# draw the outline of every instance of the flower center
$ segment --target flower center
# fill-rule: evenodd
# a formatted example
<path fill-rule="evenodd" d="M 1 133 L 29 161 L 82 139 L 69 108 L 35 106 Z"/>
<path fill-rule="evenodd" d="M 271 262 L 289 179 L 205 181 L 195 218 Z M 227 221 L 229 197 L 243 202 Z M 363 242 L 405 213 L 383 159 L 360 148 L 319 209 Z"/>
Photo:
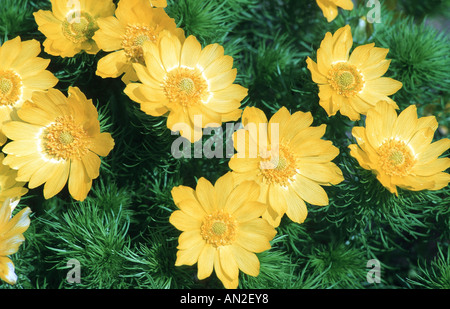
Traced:
<path fill-rule="evenodd" d="M 181 79 L 178 85 L 178 87 L 180 91 L 184 91 L 188 95 L 193 93 L 195 89 L 195 87 L 194 83 L 192 79 L 188 77 Z"/>
<path fill-rule="evenodd" d="M 209 94 L 207 82 L 202 75 L 197 69 L 181 68 L 177 68 L 170 71 L 167 75 L 164 82 L 163 87 L 165 93 L 170 102 L 178 103 L 185 107 L 197 105 L 201 103 L 207 103 Z"/>
<path fill-rule="evenodd" d="M 295 166 L 296 162 L 295 156 L 291 154 L 285 146 L 281 145 L 279 147 L 275 147 L 266 154 L 262 156 L 263 158 L 260 162 L 260 170 L 264 178 L 268 183 L 277 184 L 284 186 L 287 186 L 289 181 L 298 173 Z"/>
<path fill-rule="evenodd" d="M 354 96 L 362 90 L 364 86 L 364 79 L 362 75 L 358 69 L 353 65 L 346 63 L 341 62 L 333 65 L 329 72 L 328 77 L 327 77 L 330 84 L 333 88 L 335 90 L 341 95 L 348 97 Z"/>
<path fill-rule="evenodd" d="M 97 24 L 95 19 L 89 14 L 85 12 L 81 11 L 71 11 L 66 17 L 62 24 L 62 31 L 65 37 L 74 43 L 81 43 L 91 39 L 95 33 L 99 28 Z"/>
<path fill-rule="evenodd" d="M 122 46 L 127 56 L 132 62 L 144 64 L 143 47 L 144 43 L 148 41 L 156 42 L 160 30 L 157 26 L 156 28 L 143 25 L 128 25 L 122 38 Z"/>
<path fill-rule="evenodd" d="M 74 137 L 72 136 L 70 132 L 61 132 L 59 138 L 60 143 L 65 145 L 70 144 L 74 141 Z"/>
<path fill-rule="evenodd" d="M 237 223 L 235 219 L 229 214 L 223 211 L 224 210 L 220 210 L 215 213 L 207 215 L 204 219 L 200 231 L 201 235 L 206 242 L 216 247 L 228 245 L 232 244 L 235 239 L 237 230 Z"/>
<path fill-rule="evenodd" d="M 4 71 L 0 71 L 0 106 L 4 106 L 6 105 L 11 106 L 17 103 L 21 99 L 22 93 L 22 86 L 23 86 L 21 78 L 18 74 L 11 70 Z"/>
<path fill-rule="evenodd" d="M 379 147 L 378 152 L 380 156 L 381 167 L 387 175 L 392 176 L 404 176 L 408 175 L 411 168 L 415 164 L 415 159 L 413 154 L 410 148 L 402 141 L 392 140 L 392 139 L 385 142 Z"/>
<path fill-rule="evenodd" d="M 42 140 L 45 153 L 52 158 L 59 160 L 61 159 L 65 160 L 72 159 L 79 159 L 89 151 L 89 145 L 88 136 L 82 125 L 76 124 L 72 117 L 66 117 L 58 117 L 56 121 L 46 128 L 43 134 Z"/>

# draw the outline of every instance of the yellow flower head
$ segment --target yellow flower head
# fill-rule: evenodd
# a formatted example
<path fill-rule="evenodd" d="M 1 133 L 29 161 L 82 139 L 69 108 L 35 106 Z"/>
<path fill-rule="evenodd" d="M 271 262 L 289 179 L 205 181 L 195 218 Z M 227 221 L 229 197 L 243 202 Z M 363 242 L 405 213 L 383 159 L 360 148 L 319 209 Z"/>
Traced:
<path fill-rule="evenodd" d="M 214 186 L 204 178 L 199 179 L 195 190 L 185 186 L 180 186 L 172 188 L 172 196 L 179 210 L 174 211 L 170 217 L 170 223 L 182 232 L 180 236 L 176 262 L 176 266 L 198 264 L 198 278 L 202 280 L 210 276 L 213 270 L 226 288 L 237 288 L 238 282 L 239 270 L 254 277 L 259 274 L 260 262 L 255 254 L 270 249 L 270 242 L 276 234 L 276 230 L 260 217 L 267 206 L 257 201 L 259 190 L 255 182 L 247 181 L 235 186 L 232 174 L 228 173 L 218 179 Z"/>
<path fill-rule="evenodd" d="M 167 0 L 150 0 L 150 4 L 154 7 L 158 7 L 163 8 L 167 7 Z"/>
<path fill-rule="evenodd" d="M 118 5 L 115 16 L 99 19 L 98 23 L 99 29 L 94 36 L 94 39 L 97 43 L 100 49 L 111 53 L 99 60 L 96 74 L 104 78 L 115 78 L 120 76 L 124 73 L 122 80 L 126 83 L 133 81 L 137 81 L 137 77 L 132 65 L 134 63 L 144 64 L 143 50 L 142 45 L 148 41 L 153 42 L 157 42 L 162 31 L 168 31 L 177 37 L 182 41 L 184 40 L 184 30 L 177 27 L 174 19 L 169 17 L 163 8 L 156 8 L 152 7 L 148 0 L 121 0 Z"/>
<path fill-rule="evenodd" d="M 153 116 L 161 116 L 167 113 L 167 127 L 174 132 L 180 131 L 181 135 L 193 142 L 199 140 L 202 134 L 197 134 L 200 128 L 211 127 L 219 127 L 223 122 L 234 121 L 240 118 L 242 111 L 240 110 L 241 102 L 247 95 L 247 89 L 237 84 L 233 84 L 238 71 L 233 66 L 233 57 L 224 54 L 224 48 L 218 44 L 211 44 L 202 49 L 201 45 L 194 36 L 190 36 L 183 42 L 176 37 L 166 33 L 158 43 L 145 43 L 144 48 L 145 65 L 135 64 L 134 67 L 141 83 L 132 83 L 127 85 L 125 92 L 132 100 L 141 104 L 141 109 L 146 113 Z"/>
<path fill-rule="evenodd" d="M 338 155 L 339 151 L 330 141 L 321 139 L 325 133 L 326 125 L 311 127 L 313 120 L 311 113 L 304 113 L 299 111 L 291 115 L 284 106 L 268 121 L 263 111 L 253 107 L 248 107 L 243 111 L 242 122 L 244 128 L 237 131 L 233 136 L 235 148 L 238 152 L 229 160 L 229 166 L 232 170 L 237 183 L 246 180 L 253 180 L 259 185 L 261 190 L 260 201 L 269 205 L 262 217 L 275 227 L 279 225 L 281 218 L 285 213 L 293 222 L 302 223 L 308 215 L 305 201 L 314 205 L 328 205 L 328 196 L 322 186 L 336 185 L 344 180 L 341 170 L 331 161 Z"/>
<path fill-rule="evenodd" d="M 390 60 L 385 59 L 388 49 L 374 47 L 374 43 L 359 46 L 349 55 L 353 42 L 350 26 L 348 25 L 337 30 L 333 35 L 328 32 L 317 51 L 317 64 L 307 57 L 307 66 L 311 73 L 313 81 L 319 85 L 319 103 L 326 111 L 329 116 L 335 115 L 338 111 L 352 120 L 359 120 L 361 114 L 365 115 L 368 109 L 374 106 L 380 100 L 386 101 L 398 108 L 397 104 L 388 97 L 396 92 L 402 87 L 402 83 L 390 78 L 382 77 L 389 68 Z"/>
<path fill-rule="evenodd" d="M 316 0 L 317 5 L 319 6 L 322 11 L 324 16 L 327 20 L 329 22 L 333 21 L 337 16 L 338 14 L 338 7 L 339 7 L 345 10 L 352 10 L 354 6 L 352 0 Z"/>
<path fill-rule="evenodd" d="M 98 113 L 91 100 L 87 100 L 84 94 L 77 88 L 69 87 L 69 97 L 64 96 L 59 90 L 51 89 L 46 93 L 37 93 L 33 95 L 32 102 L 27 101 L 18 112 L 21 121 L 12 121 L 4 125 L 4 132 L 11 141 L 2 149 L 7 155 L 3 162 L 18 171 L 16 181 L 28 182 L 28 188 L 35 188 L 45 183 L 43 196 L 47 199 L 60 192 L 67 182 L 69 191 L 73 198 L 77 200 L 84 200 L 91 188 L 92 180 L 98 177 L 101 161 L 99 156 L 107 156 L 114 146 L 114 141 L 109 133 L 101 133 L 98 118 Z"/>
<path fill-rule="evenodd" d="M 450 167 L 450 158 L 437 158 L 450 148 L 450 139 L 445 138 L 435 142 L 431 143 L 438 124 L 434 116 L 418 118 L 416 107 L 412 104 L 398 115 L 393 107 L 386 102 L 382 101 L 367 112 L 366 127 L 354 127 L 352 131 L 357 143 L 349 146 L 351 150 L 350 154 L 357 159 L 360 165 L 365 169 L 373 171 L 382 185 L 398 196 L 397 187 L 411 191 L 428 190 L 438 190 L 448 185 L 450 175 L 444 171 Z"/>
<path fill-rule="evenodd" d="M 52 11 L 46 11 L 40 10 L 34 13 L 35 20 L 39 27 L 38 29 L 47 37 L 44 43 L 45 51 L 49 54 L 64 57 L 72 57 L 84 50 L 87 54 L 95 54 L 100 50 L 92 38 L 94 34 L 98 29 L 97 18 L 111 16 L 114 14 L 115 6 L 112 0 L 51 0 L 52 7 Z"/>
<path fill-rule="evenodd" d="M 13 211 L 18 203 L 18 199 L 8 199 L 1 204 L 0 205 L 0 278 L 7 283 L 12 285 L 16 283 L 17 279 L 14 264 L 8 256 L 14 254 L 18 251 L 19 247 L 25 239 L 23 234 L 28 228 L 30 224 L 29 216 L 31 212 L 29 207 L 24 208 L 13 217 L 12 216 Z"/>
<path fill-rule="evenodd" d="M 37 57 L 41 51 L 40 43 L 36 40 L 22 41 L 19 36 L 13 39 L 5 42 L 0 48 L 0 131 L 3 123 L 11 120 L 18 108 L 20 108 L 25 101 L 30 99 L 33 91 L 44 91 L 55 86 L 59 81 L 50 71 L 46 70 L 51 60 L 49 60 Z M 6 142 L 6 138 L 4 134 L 0 132 L 0 145 L 2 145 Z"/>

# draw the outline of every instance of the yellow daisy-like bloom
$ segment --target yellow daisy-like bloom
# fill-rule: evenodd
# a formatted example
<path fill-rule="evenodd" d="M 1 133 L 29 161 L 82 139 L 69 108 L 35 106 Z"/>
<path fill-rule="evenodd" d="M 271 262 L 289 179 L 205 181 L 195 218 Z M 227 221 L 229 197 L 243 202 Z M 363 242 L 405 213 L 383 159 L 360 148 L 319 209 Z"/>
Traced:
<path fill-rule="evenodd" d="M 16 181 L 28 182 L 28 188 L 35 188 L 45 183 L 44 190 L 44 198 L 49 199 L 62 190 L 68 180 L 68 190 L 75 200 L 84 200 L 91 188 L 92 180 L 98 177 L 101 161 L 99 156 L 107 156 L 114 146 L 114 141 L 109 133 L 101 133 L 97 110 L 93 104 L 79 89 L 70 87 L 68 97 L 64 96 L 59 90 L 51 89 L 46 93 L 37 93 L 33 95 L 32 102 L 27 101 L 18 112 L 21 121 L 12 121 L 4 125 L 4 132 L 12 141 L 5 145 L 3 152 L 7 154 L 3 163 L 18 171 Z"/>
<path fill-rule="evenodd" d="M 20 108 L 25 101 L 30 99 L 34 91 L 44 91 L 55 86 L 59 81 L 50 71 L 46 70 L 51 60 L 36 57 L 41 53 L 41 47 L 39 42 L 35 40 L 21 41 L 20 36 L 13 39 L 5 42 L 0 48 L 0 145 L 3 145 L 6 141 L 6 136 L 1 131 L 3 123 L 9 121 L 14 117 L 16 110 Z"/>
<path fill-rule="evenodd" d="M 239 270 L 254 277 L 259 274 L 260 264 L 256 254 L 271 248 L 270 242 L 276 234 L 276 230 L 260 217 L 267 206 L 257 201 L 259 189 L 255 183 L 250 181 L 235 185 L 231 173 L 228 173 L 218 179 L 214 186 L 204 178 L 199 179 L 195 190 L 185 186 L 180 186 L 172 188 L 172 196 L 179 210 L 174 211 L 170 217 L 170 223 L 183 232 L 180 234 L 176 266 L 198 264 L 198 278 L 202 280 L 210 276 L 213 270 L 226 288 L 237 288 L 238 282 Z"/>
<path fill-rule="evenodd" d="M 118 5 L 115 16 L 99 19 L 98 23 L 99 29 L 94 36 L 94 39 L 102 50 L 111 53 L 99 60 L 96 74 L 104 78 L 116 78 L 125 73 L 121 79 L 126 83 L 133 81 L 137 81 L 137 77 L 132 65 L 134 63 L 144 64 L 143 50 L 142 46 L 146 41 L 157 42 L 162 31 L 168 31 L 179 38 L 180 40 L 184 40 L 184 30 L 176 27 L 175 19 L 169 17 L 163 8 L 153 8 L 148 0 L 121 0 Z"/>
<path fill-rule="evenodd" d="M 39 27 L 37 28 L 47 37 L 43 44 L 47 53 L 52 55 L 64 57 L 72 57 L 83 51 L 89 54 L 96 54 L 99 50 L 98 46 L 92 38 L 94 34 L 98 29 L 97 18 L 111 16 L 114 14 L 115 6 L 112 0 L 51 0 L 52 7 L 52 11 L 48 11 L 40 10 L 34 13 L 35 20 Z"/>
<path fill-rule="evenodd" d="M 368 109 L 372 107 L 381 100 L 387 101 L 398 109 L 397 104 L 389 96 L 397 92 L 402 87 L 402 83 L 391 78 L 382 77 L 389 68 L 390 60 L 385 59 L 388 49 L 374 47 L 374 43 L 359 46 L 354 49 L 350 56 L 349 55 L 353 42 L 350 26 L 348 25 L 337 30 L 333 35 L 328 32 L 317 51 L 317 64 L 307 57 L 307 66 L 311 73 L 313 81 L 319 85 L 319 103 L 326 111 L 329 116 L 335 115 L 338 111 L 352 120 L 359 120 L 361 114 L 365 115 Z"/>
<path fill-rule="evenodd" d="M 167 7 L 167 1 L 165 0 L 150 0 L 150 4 L 154 7 L 158 7 L 163 8 Z"/>
<path fill-rule="evenodd" d="M 338 7 L 339 7 L 345 10 L 353 10 L 354 5 L 352 1 L 353 0 L 316 0 L 317 5 L 319 6 L 322 11 L 324 16 L 327 20 L 329 22 L 333 21 L 337 16 L 338 14 Z"/>
<path fill-rule="evenodd" d="M 374 109 L 368 110 L 365 127 L 354 127 L 352 133 L 358 143 L 349 146 L 351 150 L 350 154 L 355 158 L 364 169 L 370 170 L 375 174 L 382 185 L 392 193 L 398 194 L 397 187 L 411 191 L 428 190 L 438 190 L 448 185 L 450 175 L 444 171 L 450 167 L 450 158 L 437 158 L 450 148 L 450 139 L 446 138 L 431 143 L 438 124 L 434 116 L 418 118 L 416 106 L 412 105 L 407 108 L 398 115 L 393 106 L 381 100 Z"/>
<path fill-rule="evenodd" d="M 331 161 L 339 154 L 338 148 L 334 146 L 331 141 L 321 139 L 325 133 L 326 125 L 311 127 L 313 120 L 312 113 L 296 112 L 291 115 L 284 106 L 268 121 L 263 111 L 254 107 L 248 107 L 243 111 L 242 122 L 244 128 L 236 131 L 233 137 L 236 154 L 230 159 L 229 164 L 237 183 L 246 180 L 254 180 L 261 188 L 260 201 L 269 205 L 263 216 L 268 222 L 275 227 L 279 225 L 281 218 L 285 213 L 293 222 L 302 223 L 307 216 L 307 209 L 305 201 L 311 204 L 324 206 L 329 204 L 328 196 L 322 186 L 335 185 L 343 181 L 343 174 L 337 165 Z"/>
<path fill-rule="evenodd" d="M 29 216 L 31 212 L 29 207 L 24 208 L 13 217 L 12 216 L 13 211 L 18 203 L 18 199 L 8 199 L 1 204 L 0 205 L 0 278 L 9 284 L 14 285 L 17 281 L 17 276 L 15 273 L 15 269 L 14 264 L 8 256 L 16 253 L 25 239 L 23 234 L 28 228 L 30 224 Z"/>
<path fill-rule="evenodd" d="M 190 36 L 183 42 L 176 37 L 167 34 L 157 43 L 145 43 L 144 48 L 145 65 L 135 64 L 134 67 L 141 83 L 129 83 L 124 91 L 133 101 L 141 104 L 141 110 L 152 116 L 161 116 L 168 113 L 167 127 L 174 132 L 179 131 L 182 136 L 194 143 L 202 137 L 201 128 L 220 126 L 223 122 L 234 121 L 240 118 L 242 112 L 239 108 L 242 100 L 246 97 L 248 90 L 240 85 L 234 83 L 237 73 L 236 67 L 233 69 L 233 57 L 224 54 L 224 48 L 218 44 L 211 44 L 202 49 L 201 45 L 194 36 Z"/>

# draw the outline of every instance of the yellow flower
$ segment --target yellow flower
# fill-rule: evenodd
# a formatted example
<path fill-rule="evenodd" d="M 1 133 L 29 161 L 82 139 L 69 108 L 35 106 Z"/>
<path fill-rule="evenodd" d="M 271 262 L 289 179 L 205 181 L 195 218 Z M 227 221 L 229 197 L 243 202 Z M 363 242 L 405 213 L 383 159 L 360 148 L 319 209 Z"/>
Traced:
<path fill-rule="evenodd" d="M 150 4 L 154 7 L 159 7 L 163 8 L 167 7 L 167 1 L 165 0 L 150 0 Z"/>
<path fill-rule="evenodd" d="M 122 79 L 126 84 L 132 81 L 137 81 L 137 77 L 132 65 L 134 63 L 144 63 L 143 52 L 142 47 L 143 43 L 148 41 L 155 42 L 159 39 L 160 33 L 165 30 L 177 36 L 180 40 L 184 40 L 184 32 L 181 28 L 177 28 L 174 19 L 169 17 L 163 8 L 153 8 L 150 4 L 148 0 L 121 0 L 118 5 L 115 16 L 99 19 L 98 24 L 100 28 L 93 37 L 100 49 L 111 53 L 99 60 L 96 74 L 104 78 L 115 78 L 120 76 L 125 73 Z"/>
<path fill-rule="evenodd" d="M 194 36 L 189 36 L 183 43 L 176 36 L 164 35 L 158 43 L 145 43 L 144 48 L 145 65 L 135 64 L 134 67 L 141 83 L 129 83 L 124 91 L 133 101 L 141 104 L 141 109 L 146 113 L 153 116 L 161 116 L 167 114 L 167 127 L 174 132 L 180 131 L 181 135 L 194 143 L 202 137 L 201 128 L 210 127 L 219 127 L 223 122 L 234 121 L 240 118 L 242 111 L 240 110 L 241 102 L 247 95 L 247 89 L 237 84 L 233 84 L 237 74 L 236 68 L 233 69 L 233 57 L 224 54 L 224 48 L 218 44 L 211 44 L 202 49 L 201 45 Z"/>
<path fill-rule="evenodd" d="M 6 142 L 6 136 L 1 132 L 1 128 L 4 122 L 10 121 L 15 114 L 17 109 L 19 109 L 25 101 L 30 99 L 33 91 L 44 91 L 55 86 L 59 81 L 52 73 L 47 70 L 50 60 L 37 57 L 41 51 L 40 43 L 35 40 L 21 41 L 20 36 L 5 42 L 0 48 L 0 146 Z"/>
<path fill-rule="evenodd" d="M 313 120 L 312 113 L 296 112 L 291 115 L 284 106 L 268 121 L 263 111 L 253 107 L 248 107 L 243 111 L 242 122 L 244 128 L 236 131 L 233 137 L 236 154 L 230 159 L 229 164 L 237 183 L 246 180 L 253 180 L 260 186 L 261 192 L 260 201 L 269 205 L 263 216 L 268 222 L 275 227 L 279 225 L 281 218 L 285 213 L 293 222 L 302 223 L 307 216 L 307 209 L 305 201 L 311 204 L 324 206 L 329 204 L 328 196 L 322 186 L 335 185 L 343 181 L 343 176 L 341 171 L 335 163 L 331 162 L 339 153 L 338 147 L 333 146 L 331 141 L 321 139 L 325 133 L 326 125 L 311 127 Z"/>
<path fill-rule="evenodd" d="M 19 200 L 12 200 L 8 199 L 1 204 L 0 205 L 0 278 L 7 283 L 12 285 L 16 283 L 17 279 L 14 264 L 8 256 L 14 254 L 18 251 L 19 247 L 25 239 L 23 234 L 28 228 L 30 224 L 29 216 L 31 212 L 29 207 L 24 208 L 13 217 L 12 214 Z"/>
<path fill-rule="evenodd" d="M 377 177 L 381 184 L 391 192 L 398 195 L 397 187 L 411 191 L 428 190 L 438 190 L 448 185 L 450 178 L 450 174 L 443 172 L 450 167 L 450 158 L 437 158 L 450 147 L 450 139 L 445 138 L 435 142 L 431 143 L 438 124 L 434 116 L 418 118 L 416 106 L 412 105 L 407 108 L 398 115 L 393 107 L 386 102 L 381 101 L 372 109 L 367 112 L 366 127 L 354 127 L 352 131 L 357 143 L 349 146 L 351 150 L 350 154 L 355 158 L 364 169 L 371 170 Z"/>
<path fill-rule="evenodd" d="M 4 132 L 12 141 L 5 145 L 3 152 L 7 154 L 3 163 L 18 171 L 16 181 L 28 182 L 28 188 L 35 188 L 45 183 L 43 196 L 47 199 L 60 192 L 67 182 L 69 191 L 73 198 L 77 200 L 84 200 L 91 188 L 92 180 L 98 177 L 101 161 L 99 156 L 107 156 L 114 146 L 114 141 L 109 133 L 101 133 L 98 118 L 98 113 L 91 100 L 87 100 L 84 94 L 77 88 L 69 87 L 69 97 L 64 96 L 59 90 L 51 89 L 46 93 L 35 93 L 32 98 L 32 102 L 27 101 L 17 113 L 22 121 L 12 121 L 4 125 Z"/>
<path fill-rule="evenodd" d="M 213 270 L 226 288 L 237 288 L 238 282 L 239 270 L 254 277 L 259 274 L 260 264 L 256 254 L 271 248 L 270 242 L 276 234 L 276 230 L 260 217 L 267 206 L 257 201 L 259 190 L 257 185 L 252 181 L 243 182 L 236 186 L 230 173 L 228 173 L 218 179 L 214 186 L 204 178 L 199 179 L 195 190 L 185 186 L 179 186 L 172 189 L 173 200 L 180 210 L 174 211 L 170 217 L 170 223 L 182 232 L 179 238 L 176 266 L 198 264 L 198 278 L 202 280 L 210 276 Z"/>
<path fill-rule="evenodd" d="M 352 10 L 354 6 L 352 0 L 316 0 L 317 5 L 319 6 L 322 11 L 324 16 L 327 20 L 329 22 L 333 21 L 337 16 L 338 14 L 338 7 L 340 7 L 345 10 Z"/>
<path fill-rule="evenodd" d="M 337 30 L 334 35 L 328 32 L 317 51 L 317 64 L 308 57 L 307 62 L 313 81 L 319 85 L 319 103 L 326 111 L 329 116 L 335 115 L 338 111 L 352 120 L 359 120 L 361 114 L 365 115 L 368 109 L 374 106 L 380 100 L 386 101 L 398 108 L 397 104 L 387 96 L 394 94 L 402 87 L 402 83 L 391 78 L 381 77 L 389 69 L 390 61 L 385 59 L 388 49 L 374 47 L 374 43 L 364 45 L 356 47 L 350 56 L 349 55 L 353 42 L 350 26 L 348 25 Z"/>
<path fill-rule="evenodd" d="M 52 11 L 48 11 L 40 10 L 34 13 L 35 20 L 39 27 L 38 28 L 46 37 L 44 43 L 45 51 L 49 54 L 64 57 L 72 57 L 84 50 L 87 54 L 95 54 L 100 50 L 92 38 L 94 34 L 98 29 L 97 20 L 100 17 L 112 16 L 114 14 L 115 6 L 112 0 L 75 0 L 51 0 L 52 7 Z"/>
<path fill-rule="evenodd" d="M 17 175 L 17 171 L 12 169 L 6 165 L 3 164 L 4 160 L 4 154 L 0 152 L 0 204 L 2 204 L 8 199 L 13 198 L 17 200 L 28 192 L 28 189 L 24 188 L 24 182 L 17 182 L 16 179 Z"/>

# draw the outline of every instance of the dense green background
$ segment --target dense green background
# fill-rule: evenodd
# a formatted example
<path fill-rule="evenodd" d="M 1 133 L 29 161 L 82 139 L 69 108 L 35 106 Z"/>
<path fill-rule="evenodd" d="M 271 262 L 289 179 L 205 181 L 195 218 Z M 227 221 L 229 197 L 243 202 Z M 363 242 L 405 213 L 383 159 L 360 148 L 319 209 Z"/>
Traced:
<path fill-rule="evenodd" d="M 449 228 L 450 224 L 450 188 L 432 192 L 400 192 L 398 199 L 382 187 L 370 172 L 364 171 L 350 155 L 347 146 L 353 142 L 349 133 L 353 125 L 363 125 L 363 120 L 355 124 L 340 115 L 330 118 L 318 104 L 318 88 L 312 81 L 305 62 L 307 56 L 315 57 L 315 52 L 326 32 L 351 24 L 356 46 L 370 42 L 391 49 L 387 57 L 393 60 L 386 75 L 402 81 L 405 86 L 393 97 L 402 109 L 411 104 L 417 104 L 420 116 L 435 115 L 440 123 L 435 139 L 447 137 L 449 128 L 450 50 L 448 34 L 435 29 L 449 29 L 448 17 L 441 14 L 450 11 L 449 1 L 384 1 L 379 24 L 360 23 L 370 10 L 362 0 L 352 12 L 341 10 L 337 19 L 328 24 L 314 0 L 168 0 L 167 12 L 188 35 L 193 34 L 204 44 L 218 43 L 224 45 L 226 53 L 233 56 L 238 73 L 237 82 L 250 90 L 242 106 L 256 106 L 264 110 L 269 117 L 284 105 L 291 111 L 310 111 L 314 117 L 314 125 L 328 124 L 325 139 L 330 139 L 342 152 L 335 161 L 342 168 L 346 181 L 335 187 L 326 189 L 330 198 L 330 206 L 322 207 L 308 205 L 309 214 L 304 224 L 296 224 L 285 218 L 280 225 L 271 250 L 259 254 L 262 272 L 256 278 L 241 274 L 239 288 L 450 288 Z M 203 281 L 196 280 L 196 267 L 174 267 L 179 232 L 167 220 L 175 208 L 170 193 L 174 185 L 196 186 L 196 179 L 203 176 L 212 182 L 229 170 L 226 158 L 175 160 L 170 153 L 171 142 L 177 138 L 166 128 L 165 119 L 148 116 L 123 94 L 124 86 L 120 79 L 102 79 L 95 75 L 96 63 L 104 54 L 93 55 L 81 54 L 69 59 L 50 56 L 43 52 L 42 57 L 51 59 L 50 69 L 60 80 L 57 88 L 65 92 L 69 86 L 77 86 L 98 106 L 103 128 L 112 133 L 117 145 L 109 156 L 103 160 L 100 177 L 95 181 L 87 200 L 76 203 L 65 190 L 50 200 L 44 200 L 41 187 L 31 191 L 20 203 L 32 208 L 31 226 L 25 234 L 26 240 L 17 254 L 12 255 L 19 281 L 14 287 L 0 282 L 1 288 L 223 288 L 215 274 Z M 43 42 L 45 38 L 38 30 L 31 13 L 40 9 L 50 9 L 50 1 L 14 0 L 0 0 L 0 40 L 12 39 L 18 35 L 24 40 L 33 38 Z M 366 262 L 373 257 L 381 262 L 381 283 L 371 284 L 366 281 Z M 81 284 L 71 284 L 66 281 L 67 261 L 77 259 L 81 266 Z"/>

